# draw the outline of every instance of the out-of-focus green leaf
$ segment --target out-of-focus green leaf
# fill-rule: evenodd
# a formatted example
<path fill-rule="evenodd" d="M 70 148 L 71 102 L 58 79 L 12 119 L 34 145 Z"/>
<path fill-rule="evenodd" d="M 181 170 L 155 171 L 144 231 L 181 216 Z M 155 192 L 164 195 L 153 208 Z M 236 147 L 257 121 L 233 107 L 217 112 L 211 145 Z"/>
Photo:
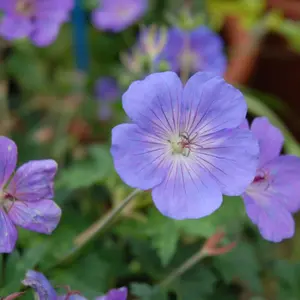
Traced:
<path fill-rule="evenodd" d="M 144 300 L 167 300 L 168 298 L 166 292 L 162 290 L 158 287 L 151 286 L 147 284 L 141 283 L 132 283 L 131 286 L 131 290 L 132 294 L 139 297 L 139 299 Z"/>
<path fill-rule="evenodd" d="M 223 279 L 226 283 L 230 283 L 233 279 L 241 280 L 247 284 L 253 292 L 262 292 L 262 286 L 260 280 L 260 267 L 258 259 L 252 245 L 248 243 L 244 242 L 240 242 L 232 251 L 220 256 L 214 257 L 214 265 L 221 274 Z"/>
<path fill-rule="evenodd" d="M 179 241 L 179 234 L 173 222 L 166 222 L 160 229 L 154 237 L 153 235 L 152 244 L 155 248 L 157 251 L 163 265 L 167 265 L 172 258 L 176 250 L 178 239 Z"/>
<path fill-rule="evenodd" d="M 217 279 L 213 272 L 204 266 L 196 267 L 191 271 L 182 276 L 182 278 L 174 282 L 172 286 L 178 295 L 179 299 L 207 299 L 213 299 L 210 297 L 213 293 L 214 289 Z"/>
<path fill-rule="evenodd" d="M 206 0 L 206 5 L 209 16 L 210 21 L 210 25 L 217 30 L 220 30 L 224 23 L 225 18 L 229 15 L 238 17 L 241 21 L 244 26 L 248 28 L 252 28 L 256 23 L 263 12 L 266 6 L 266 1 L 262 0 Z"/>
<path fill-rule="evenodd" d="M 46 253 L 49 249 L 50 243 L 44 242 L 35 245 L 25 251 L 25 253 L 21 256 L 14 254 L 12 258 L 8 262 L 6 267 L 7 272 L 5 280 L 5 287 L 0 290 L 0 295 L 7 295 L 14 292 L 18 291 L 21 285 L 21 280 L 23 280 L 25 276 L 26 271 L 34 268 L 44 257 Z"/>
<path fill-rule="evenodd" d="M 72 164 L 72 166 L 66 169 L 62 170 L 59 177 L 57 181 L 57 186 L 62 187 L 66 187 L 70 189 L 75 189 L 79 188 L 88 187 L 100 181 L 104 178 L 110 174 L 113 168 L 112 160 L 108 148 L 103 146 L 97 146 L 95 145 L 90 147 L 89 151 L 90 155 L 90 158 L 83 161 L 77 162 Z"/>
<path fill-rule="evenodd" d="M 299 156 L 300 156 L 300 147 L 293 135 L 290 132 L 284 124 L 276 114 L 267 106 L 257 98 L 247 93 L 246 92 L 245 96 L 248 106 L 249 112 L 257 116 L 263 116 L 267 117 L 272 124 L 280 129 L 283 134 L 285 138 L 285 148 L 287 152 L 287 153 L 292 154 Z"/>
<path fill-rule="evenodd" d="M 165 217 L 160 214 L 157 210 L 154 209 L 150 212 L 148 220 L 148 224 L 145 229 L 145 233 L 150 236 L 152 246 L 156 249 L 159 256 L 163 265 L 167 265 L 172 258 L 175 253 L 177 245 L 179 238 L 179 233 L 177 229 L 173 220 Z"/>
<path fill-rule="evenodd" d="M 49 89 L 49 84 L 47 76 L 47 70 L 45 65 L 36 54 L 28 54 L 20 51 L 16 51 L 8 58 L 6 62 L 8 74 L 12 76 L 24 90 L 32 92 L 40 92 Z"/>
<path fill-rule="evenodd" d="M 300 40 L 299 36 L 300 26 L 300 22 L 298 21 L 294 21 L 285 19 L 285 20 L 281 22 L 280 26 L 277 26 L 274 30 L 281 34 L 288 40 L 289 44 L 294 51 L 300 52 Z"/>
<path fill-rule="evenodd" d="M 107 275 L 110 269 L 109 262 L 100 260 L 97 255 L 93 253 L 89 253 L 89 254 L 80 259 L 73 263 L 71 267 L 67 271 L 63 271 L 55 272 L 51 277 L 55 281 L 57 285 L 70 285 L 71 288 L 75 290 L 80 290 L 83 295 L 88 299 L 92 299 L 105 293 L 108 289 L 108 279 Z"/>

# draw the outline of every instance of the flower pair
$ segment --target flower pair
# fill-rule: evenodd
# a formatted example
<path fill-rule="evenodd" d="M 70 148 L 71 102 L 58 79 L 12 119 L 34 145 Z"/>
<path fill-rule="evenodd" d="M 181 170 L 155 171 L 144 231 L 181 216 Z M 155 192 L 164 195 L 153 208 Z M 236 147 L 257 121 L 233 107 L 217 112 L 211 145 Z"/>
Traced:
<path fill-rule="evenodd" d="M 41 273 L 32 270 L 28 270 L 26 274 L 25 279 L 21 282 L 25 285 L 33 288 L 36 294 L 38 300 L 46 300 L 44 299 L 53 300 L 86 300 L 86 298 L 82 296 L 77 292 L 70 291 L 67 295 L 58 296 L 55 290 L 51 284 L 45 276 Z M 127 288 L 123 287 L 122 288 L 110 290 L 106 295 L 98 297 L 94 300 L 126 300 L 127 296 Z"/>
<path fill-rule="evenodd" d="M 276 171 L 268 169 L 274 165 L 264 165 L 266 153 L 278 154 L 280 150 L 270 150 L 270 148 L 280 146 L 271 140 L 258 142 L 253 123 L 252 133 L 245 125 L 247 106 L 243 96 L 237 89 L 225 82 L 222 78 L 211 73 L 200 72 L 191 77 L 184 87 L 176 74 L 172 72 L 164 72 L 150 75 L 143 80 L 134 82 L 123 96 L 123 108 L 133 123 L 118 125 L 113 129 L 111 150 L 116 170 L 124 182 L 133 187 L 145 190 L 151 189 L 154 203 L 162 214 L 175 219 L 184 219 L 199 218 L 209 215 L 219 208 L 222 203 L 222 194 L 230 196 L 244 195 L 248 215 L 259 227 L 264 237 L 270 240 L 277 241 L 290 236 L 291 232 L 290 228 L 291 224 L 287 211 L 293 212 L 298 208 L 296 196 L 298 191 L 294 182 L 290 194 L 280 201 L 288 203 L 279 206 L 278 202 L 270 201 L 273 195 L 270 191 L 285 193 L 287 181 L 279 178 L 277 184 L 268 181 L 283 172 L 282 176 L 296 181 L 299 170 L 299 159 L 295 157 L 279 158 L 274 167 Z M 281 219 L 285 226 L 276 222 L 272 217 L 279 209 L 285 209 Z M 269 196 L 268 206 L 263 206 L 265 197 L 263 191 L 267 191 Z M 277 225 L 282 232 L 277 235 L 273 232 Z M 262 181 L 266 185 L 265 190 L 257 189 L 258 185 L 262 186 Z M 283 166 L 283 159 L 288 166 Z"/>
<path fill-rule="evenodd" d="M 16 225 L 26 229 L 46 234 L 50 234 L 56 227 L 59 222 L 61 214 L 61 210 L 53 200 L 53 180 L 57 170 L 57 165 L 55 161 L 51 160 L 37 160 L 28 162 L 24 164 L 14 173 L 17 161 L 17 148 L 15 143 L 6 137 L 0 136 L 0 150 L 1 154 L 0 159 L 0 253 L 9 253 L 14 249 L 17 238 L 17 232 Z"/>

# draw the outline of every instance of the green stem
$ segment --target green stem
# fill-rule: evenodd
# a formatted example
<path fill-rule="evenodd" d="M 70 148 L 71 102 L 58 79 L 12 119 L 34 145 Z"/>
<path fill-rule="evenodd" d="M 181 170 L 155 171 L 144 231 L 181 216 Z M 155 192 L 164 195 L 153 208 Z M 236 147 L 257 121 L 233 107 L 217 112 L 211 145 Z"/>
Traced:
<path fill-rule="evenodd" d="M 206 257 L 206 253 L 203 251 L 199 251 L 187 260 L 181 265 L 170 273 L 166 278 L 159 283 L 160 288 L 161 287 L 165 287 L 167 286 L 177 278 L 179 277 L 187 271 L 205 257 Z"/>
<path fill-rule="evenodd" d="M 130 201 L 142 190 L 136 189 L 130 194 L 115 207 L 104 216 L 94 223 L 88 228 L 80 234 L 74 239 L 74 247 L 67 254 L 60 258 L 60 260 L 56 262 L 52 265 L 43 271 L 50 271 L 48 270 L 58 266 L 62 264 L 67 261 L 76 254 L 78 254 L 78 251 L 94 238 L 105 229 L 116 216 L 130 203 Z"/>
<path fill-rule="evenodd" d="M 136 189 L 130 194 L 114 208 L 109 212 L 102 218 L 101 218 L 93 224 L 83 232 L 76 237 L 74 243 L 77 249 L 82 247 L 95 237 L 98 234 L 105 229 L 106 226 L 125 208 L 130 202 L 141 190 L 137 189 Z"/>

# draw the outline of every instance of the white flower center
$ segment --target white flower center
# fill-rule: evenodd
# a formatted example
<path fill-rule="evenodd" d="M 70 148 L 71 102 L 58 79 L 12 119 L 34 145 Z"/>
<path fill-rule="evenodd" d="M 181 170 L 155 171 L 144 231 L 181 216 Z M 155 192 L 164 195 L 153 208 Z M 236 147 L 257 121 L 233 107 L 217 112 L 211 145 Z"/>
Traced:
<path fill-rule="evenodd" d="M 193 135 L 195 136 L 191 138 L 191 137 L 188 133 L 184 132 L 183 132 L 176 136 L 171 137 L 168 141 L 170 144 L 172 150 L 172 154 L 175 155 L 181 154 L 181 155 L 185 156 L 189 156 L 193 149 L 194 141 L 196 137 L 196 135 Z"/>
<path fill-rule="evenodd" d="M 17 0 L 16 5 L 16 12 L 20 14 L 20 15 L 27 16 L 31 16 L 33 14 L 34 10 L 34 0 Z"/>
<path fill-rule="evenodd" d="M 3 191 L 0 191 L 0 208 L 3 208 L 7 213 L 11 207 L 12 206 L 14 201 L 13 197 L 12 197 Z"/>

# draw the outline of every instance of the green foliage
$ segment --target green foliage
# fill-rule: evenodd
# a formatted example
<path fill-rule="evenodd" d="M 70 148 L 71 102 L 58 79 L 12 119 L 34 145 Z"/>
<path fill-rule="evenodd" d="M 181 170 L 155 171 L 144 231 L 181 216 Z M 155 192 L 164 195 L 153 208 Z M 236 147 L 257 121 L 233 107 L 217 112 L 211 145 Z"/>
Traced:
<path fill-rule="evenodd" d="M 88 150 L 90 157 L 82 161 L 76 162 L 69 167 L 60 172 L 60 176 L 57 182 L 57 186 L 66 188 L 70 189 L 74 189 L 88 187 L 104 179 L 111 174 L 113 169 L 112 162 L 108 147 L 93 145 Z"/>

